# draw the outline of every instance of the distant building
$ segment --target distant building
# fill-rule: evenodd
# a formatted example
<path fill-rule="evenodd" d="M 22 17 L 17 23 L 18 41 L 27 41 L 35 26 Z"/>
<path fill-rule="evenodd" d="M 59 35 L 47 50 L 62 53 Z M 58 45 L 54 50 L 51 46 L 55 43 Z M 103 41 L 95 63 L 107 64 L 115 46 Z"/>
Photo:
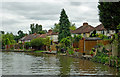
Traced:
<path fill-rule="evenodd" d="M 109 37 L 113 36 L 115 32 L 115 30 L 108 30 L 104 28 L 103 24 L 98 25 L 96 28 L 95 26 L 96 33 L 101 34 L 103 34 Z"/>
<path fill-rule="evenodd" d="M 23 37 L 20 39 L 19 38 L 19 43 L 29 42 L 33 39 L 38 38 L 42 35 L 38 34 L 34 33 L 34 34 L 27 35 Z"/>
<path fill-rule="evenodd" d="M 36 34 L 36 33 L 28 35 L 25 36 L 20 39 L 19 38 L 19 43 L 29 42 L 34 39 L 37 38 L 41 38 L 39 37 L 43 38 L 50 37 L 50 41 L 51 40 L 54 42 L 58 42 L 58 33 L 52 32 L 52 30 L 50 30 L 45 34 Z"/>
<path fill-rule="evenodd" d="M 82 23 L 84 24 L 75 30 L 71 32 L 73 35 L 76 34 L 82 35 L 84 37 L 89 37 L 92 31 L 96 30 L 95 29 L 94 27 L 90 25 L 86 22 L 84 23 Z"/>

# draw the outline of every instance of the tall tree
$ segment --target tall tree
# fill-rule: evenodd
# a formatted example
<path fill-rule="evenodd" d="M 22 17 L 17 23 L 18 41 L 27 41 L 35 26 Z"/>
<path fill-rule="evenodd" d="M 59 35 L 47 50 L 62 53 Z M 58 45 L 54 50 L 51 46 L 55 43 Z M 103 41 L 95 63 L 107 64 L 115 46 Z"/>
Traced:
<path fill-rule="evenodd" d="M 112 29 L 116 30 L 116 33 L 118 33 L 118 29 L 117 28 L 120 23 L 120 2 L 99 2 L 98 9 L 99 7 L 99 14 L 100 20 L 106 29 Z M 118 55 L 120 58 L 120 51 L 119 53 L 120 49 L 120 39 L 118 38 L 120 38 L 119 34 L 116 40 L 118 41 Z"/>
<path fill-rule="evenodd" d="M 29 31 L 29 34 L 33 34 L 36 33 L 40 34 L 44 34 L 45 32 L 46 31 L 42 30 L 42 25 L 34 24 L 35 23 L 31 24 L 30 23 L 30 27 L 31 31 Z"/>
<path fill-rule="evenodd" d="M 54 31 L 52 32 L 59 32 L 59 25 L 60 27 L 59 23 L 55 23 L 53 28 L 50 28 Z M 76 28 L 75 23 L 72 24 L 70 21 L 70 28 L 69 26 L 70 30 L 75 30 Z"/>
<path fill-rule="evenodd" d="M 69 26 L 70 28 L 70 23 L 67 15 L 66 14 L 65 10 L 63 9 L 62 9 L 60 18 L 59 23 L 60 26 L 59 29 L 58 39 L 60 43 L 61 39 L 68 37 L 66 36 L 71 36 L 70 30 Z"/>
<path fill-rule="evenodd" d="M 116 30 L 118 25 L 120 24 L 120 2 L 99 2 L 98 8 L 99 10 L 99 19 L 101 23 L 102 21 L 102 23 L 106 29 L 112 29 Z"/>

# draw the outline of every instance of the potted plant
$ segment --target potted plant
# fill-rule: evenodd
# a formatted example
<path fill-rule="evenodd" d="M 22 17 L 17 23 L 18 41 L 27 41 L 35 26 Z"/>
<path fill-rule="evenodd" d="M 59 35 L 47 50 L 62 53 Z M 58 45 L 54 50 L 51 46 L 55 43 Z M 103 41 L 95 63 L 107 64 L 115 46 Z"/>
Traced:
<path fill-rule="evenodd" d="M 90 50 L 90 54 L 92 57 L 94 52 L 92 50 L 91 52 Z"/>

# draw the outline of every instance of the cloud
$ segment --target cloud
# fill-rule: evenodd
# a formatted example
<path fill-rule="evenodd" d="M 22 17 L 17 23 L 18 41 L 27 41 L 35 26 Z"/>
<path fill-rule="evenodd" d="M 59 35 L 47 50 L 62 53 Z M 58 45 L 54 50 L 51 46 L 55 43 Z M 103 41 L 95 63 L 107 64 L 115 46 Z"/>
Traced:
<path fill-rule="evenodd" d="M 19 2 L 15 1 L 11 2 L 2 2 L 2 8 L 2 12 L 0 10 L 0 14 L 2 13 L 2 28 L 4 31 L 13 32 L 15 35 L 19 29 L 23 30 L 23 31 L 28 33 L 29 28 L 31 23 L 37 23 L 43 25 L 43 29 L 47 29 L 47 30 L 53 27 L 54 23 L 58 23 L 59 21 L 60 13 L 63 8 L 65 9 L 70 21 L 76 24 L 77 27 L 81 26 L 83 22 L 88 21 L 88 23 L 93 24 L 93 26 L 95 26 L 99 25 L 100 21 L 99 23 L 98 11 L 97 6 L 98 4 L 99 3 L 94 0 L 92 1 L 94 2 L 89 2 L 74 0 L 63 0 L 61 1 L 57 0 L 43 1 L 45 0 L 35 2 L 35 1 L 32 0 L 28 1 L 24 0 L 27 2 Z"/>

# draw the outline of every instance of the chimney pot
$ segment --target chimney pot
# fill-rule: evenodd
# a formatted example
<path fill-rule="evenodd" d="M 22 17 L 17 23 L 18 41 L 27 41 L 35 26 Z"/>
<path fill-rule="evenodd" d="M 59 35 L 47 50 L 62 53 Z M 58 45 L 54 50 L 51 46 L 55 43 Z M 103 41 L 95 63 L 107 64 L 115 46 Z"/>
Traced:
<path fill-rule="evenodd" d="M 88 25 L 88 24 L 89 23 L 85 22 L 84 21 L 83 26 Z"/>

